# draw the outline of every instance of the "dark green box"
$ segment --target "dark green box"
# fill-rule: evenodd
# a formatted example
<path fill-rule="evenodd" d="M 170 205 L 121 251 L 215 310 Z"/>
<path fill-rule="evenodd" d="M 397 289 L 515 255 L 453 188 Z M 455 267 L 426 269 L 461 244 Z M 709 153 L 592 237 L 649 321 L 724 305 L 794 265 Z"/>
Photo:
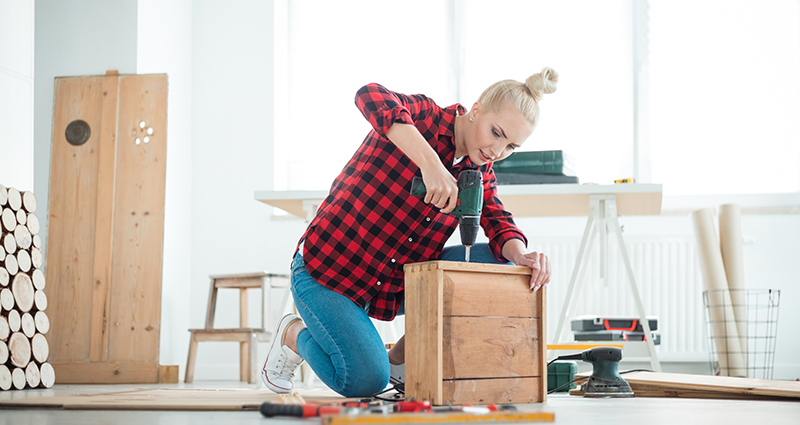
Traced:
<path fill-rule="evenodd" d="M 551 391 L 564 385 L 569 381 L 573 380 L 578 371 L 577 362 L 573 361 L 556 361 L 549 365 L 547 370 L 548 386 L 548 391 Z M 568 386 L 563 387 L 559 392 L 566 392 L 577 387 L 575 383 L 572 383 Z"/>
<path fill-rule="evenodd" d="M 535 174 L 547 174 L 554 175 L 575 176 L 574 166 L 571 158 L 561 150 L 554 150 L 550 151 L 540 151 L 516 152 L 504 159 L 493 164 L 494 173 Z"/>

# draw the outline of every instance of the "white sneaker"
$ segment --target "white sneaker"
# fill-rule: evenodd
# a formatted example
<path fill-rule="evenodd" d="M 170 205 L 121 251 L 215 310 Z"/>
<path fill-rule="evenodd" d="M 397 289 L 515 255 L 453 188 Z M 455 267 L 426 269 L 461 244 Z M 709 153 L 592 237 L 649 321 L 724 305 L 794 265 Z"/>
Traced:
<path fill-rule="evenodd" d="M 404 385 L 404 364 L 397 365 L 390 363 L 390 381 L 389 381 L 391 385 Z"/>
<path fill-rule="evenodd" d="M 262 380 L 269 389 L 277 393 L 290 393 L 293 388 L 294 375 L 296 370 L 305 360 L 287 346 L 282 344 L 283 339 L 288 325 L 301 318 L 294 314 L 288 314 L 282 318 L 275 333 L 271 347 L 262 370 Z"/>

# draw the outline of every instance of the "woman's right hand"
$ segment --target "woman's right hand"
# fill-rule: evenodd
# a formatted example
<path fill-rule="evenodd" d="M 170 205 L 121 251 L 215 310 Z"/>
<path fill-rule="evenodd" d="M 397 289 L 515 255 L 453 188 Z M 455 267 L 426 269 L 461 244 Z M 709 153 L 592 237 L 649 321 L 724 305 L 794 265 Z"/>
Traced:
<path fill-rule="evenodd" d="M 424 202 L 432 204 L 440 209 L 441 213 L 450 213 L 456 208 L 458 191 L 456 180 L 446 168 L 438 161 L 431 168 L 422 170 L 422 176 L 426 191 Z"/>

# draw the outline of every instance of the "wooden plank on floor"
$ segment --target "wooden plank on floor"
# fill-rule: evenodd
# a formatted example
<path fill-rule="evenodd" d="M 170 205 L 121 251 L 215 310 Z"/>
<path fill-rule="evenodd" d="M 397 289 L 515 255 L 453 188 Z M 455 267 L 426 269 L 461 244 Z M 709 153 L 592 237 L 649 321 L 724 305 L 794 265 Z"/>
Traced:
<path fill-rule="evenodd" d="M 646 393 L 653 397 L 660 392 L 664 394 L 680 394 L 679 396 L 687 397 L 691 395 L 704 395 L 704 397 L 691 397 L 695 398 L 746 398 L 764 396 L 800 400 L 800 382 L 716 376 L 685 374 L 645 372 L 633 372 L 633 373 L 621 375 L 631 386 L 634 392 L 638 396 L 637 387 L 644 397 Z M 591 373 L 583 373 L 575 376 L 587 376 Z M 667 397 L 672 395 L 663 395 Z"/>
<path fill-rule="evenodd" d="M 50 409 L 56 408 L 74 410 L 167 410 L 190 411 L 257 411 L 263 402 L 281 403 L 280 395 L 267 390 L 193 389 L 171 389 L 141 389 L 106 393 L 48 397 L 35 397 L 22 399 L 0 400 L 0 409 L 9 408 L 33 409 L 37 408 Z M 344 398 L 331 390 L 310 390 L 299 392 L 307 403 L 338 403 L 357 400 Z"/>

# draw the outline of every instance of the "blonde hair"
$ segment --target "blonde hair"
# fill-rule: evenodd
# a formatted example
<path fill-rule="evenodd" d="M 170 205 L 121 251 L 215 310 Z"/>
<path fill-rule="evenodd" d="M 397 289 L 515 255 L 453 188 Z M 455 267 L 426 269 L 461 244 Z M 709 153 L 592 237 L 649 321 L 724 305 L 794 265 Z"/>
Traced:
<path fill-rule="evenodd" d="M 539 115 L 539 108 L 538 103 L 544 95 L 555 92 L 559 74 L 551 68 L 545 67 L 538 73 L 534 74 L 527 78 L 524 84 L 515 80 L 503 80 L 493 84 L 486 89 L 478 99 L 485 111 L 495 112 L 504 107 L 505 103 L 511 101 L 527 120 L 534 126 L 538 123 Z"/>

